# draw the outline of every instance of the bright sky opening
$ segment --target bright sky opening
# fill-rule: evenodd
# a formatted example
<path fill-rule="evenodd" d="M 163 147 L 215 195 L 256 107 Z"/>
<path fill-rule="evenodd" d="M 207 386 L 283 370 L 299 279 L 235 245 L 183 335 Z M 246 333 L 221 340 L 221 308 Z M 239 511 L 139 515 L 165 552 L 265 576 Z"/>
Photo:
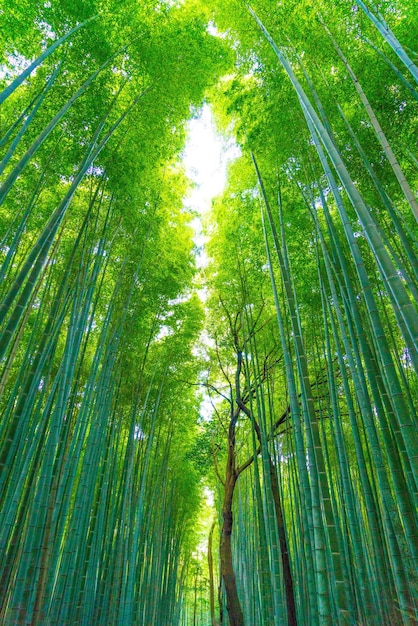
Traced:
<path fill-rule="evenodd" d="M 204 250 L 205 240 L 202 227 L 202 219 L 211 207 L 212 199 L 222 192 L 226 183 L 228 162 L 240 156 L 240 149 L 232 139 L 227 139 L 216 131 L 212 114 L 209 106 L 204 104 L 198 117 L 190 120 L 188 124 L 188 139 L 183 154 L 183 160 L 187 175 L 192 181 L 194 186 L 185 201 L 186 205 L 198 213 L 196 217 L 192 222 L 192 226 L 195 232 L 194 241 L 198 249 L 197 256 L 197 267 L 204 267 L 207 262 L 207 257 Z"/>

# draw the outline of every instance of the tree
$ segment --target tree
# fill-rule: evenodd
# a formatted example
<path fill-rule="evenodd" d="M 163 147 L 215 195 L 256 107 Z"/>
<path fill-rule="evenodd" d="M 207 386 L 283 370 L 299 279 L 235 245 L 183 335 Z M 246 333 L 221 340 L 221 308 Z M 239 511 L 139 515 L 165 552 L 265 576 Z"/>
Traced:
<path fill-rule="evenodd" d="M 220 532 L 220 616 L 226 594 L 230 623 L 338 625 L 361 623 L 413 625 L 416 621 L 417 521 L 417 296 L 416 219 L 417 159 L 414 144 L 417 125 L 416 38 L 418 25 L 415 4 L 409 0 L 374 2 L 253 1 L 183 2 L 26 2 L 19 0 L 7 6 L 1 35 L 0 244 L 0 522 L 0 618 L 5 624 L 80 623 L 185 625 L 215 616 L 214 579 L 208 590 L 197 530 L 205 481 L 213 487 Z M 243 155 L 230 169 L 228 188 L 215 202 L 208 227 L 210 264 L 203 277 L 210 296 L 203 307 L 195 293 L 191 215 L 182 204 L 188 184 L 179 164 L 187 120 L 208 97 L 221 127 L 235 135 Z M 194 390 L 203 383 L 218 396 L 210 421 L 199 420 L 199 397 Z M 194 347 L 203 325 L 213 341 L 202 358 Z"/>

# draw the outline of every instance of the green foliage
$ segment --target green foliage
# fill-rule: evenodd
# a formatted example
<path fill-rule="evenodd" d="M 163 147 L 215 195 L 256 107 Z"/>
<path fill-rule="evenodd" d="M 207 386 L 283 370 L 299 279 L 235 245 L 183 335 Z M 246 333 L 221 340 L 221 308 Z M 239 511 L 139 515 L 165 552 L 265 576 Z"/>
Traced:
<path fill-rule="evenodd" d="M 245 623 L 270 626 L 414 623 L 417 561 L 416 474 L 417 321 L 416 196 L 418 173 L 415 140 L 418 120 L 415 77 L 418 19 L 413 0 L 373 2 L 271 0 L 201 2 L 13 0 L 1 9 L 0 86 L 4 90 L 0 121 L 0 279 L 0 468 L 0 622 L 7 624 L 152 624 L 188 626 L 209 621 L 209 574 L 202 540 L 212 526 L 216 581 L 224 538 L 222 513 L 233 511 L 232 549 L 237 593 Z M 187 121 L 208 98 L 221 129 L 235 137 L 243 153 L 229 168 L 228 184 L 206 220 L 209 262 L 199 278 L 209 295 L 204 304 L 198 299 L 191 213 L 182 204 L 189 186 L 180 163 Z M 204 487 L 215 495 L 215 513 L 204 501 Z M 202 402 L 211 398 L 212 414 L 198 417 Z M 215 610 L 224 609 L 226 577 Z M 228 493 L 225 476 L 234 478 L 234 490 Z M 203 328 L 210 342 L 199 350 Z M 28 76 L 21 72 L 34 61 Z"/>
<path fill-rule="evenodd" d="M 198 403 L 192 383 L 198 362 L 191 351 L 202 326 L 201 303 L 191 290 L 195 271 L 190 213 L 182 206 L 188 183 L 178 162 L 185 138 L 185 122 L 224 67 L 229 54 L 223 44 L 208 34 L 204 15 L 197 5 L 173 7 L 153 3 L 60 3 L 14 3 L 8 8 L 0 53 L 6 63 L 33 57 L 78 23 L 97 13 L 99 18 L 83 26 L 52 52 L 2 104 L 3 150 L 10 150 L 3 180 L 11 182 L 1 206 L 3 279 L 2 296 L 4 322 L 1 391 L 1 499 L 3 563 L 1 569 L 1 621 L 43 623 L 176 623 L 190 554 L 199 538 L 195 528 L 201 497 L 200 476 L 189 457 L 196 435 Z M 166 581 L 151 593 L 149 579 Z M 11 67 L 1 80 L 6 84 L 15 70 Z M 78 574 L 65 582 L 70 571 Z"/>

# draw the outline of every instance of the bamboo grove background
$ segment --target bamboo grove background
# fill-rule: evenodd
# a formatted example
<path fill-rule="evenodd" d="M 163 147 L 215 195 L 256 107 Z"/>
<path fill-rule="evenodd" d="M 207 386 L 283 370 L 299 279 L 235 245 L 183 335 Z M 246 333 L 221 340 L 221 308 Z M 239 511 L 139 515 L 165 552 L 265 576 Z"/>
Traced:
<path fill-rule="evenodd" d="M 269 2 L 152 2 L 26 3 L 20 0 L 2 9 L 0 123 L 1 328 L 0 359 L 0 622 L 4 624 L 236 625 L 277 626 L 413 625 L 417 623 L 417 275 L 417 186 L 418 12 L 414 2 Z M 222 129 L 236 138 L 243 155 L 230 166 L 228 185 L 207 219 L 209 265 L 196 277 L 190 212 L 182 204 L 188 185 L 180 162 L 187 120 L 207 98 Z M 212 401 L 212 416 L 199 417 L 201 393 Z M 203 284 L 209 296 L 203 305 L 195 290 Z M 205 503 L 205 492 L 213 494 L 214 504 Z"/>

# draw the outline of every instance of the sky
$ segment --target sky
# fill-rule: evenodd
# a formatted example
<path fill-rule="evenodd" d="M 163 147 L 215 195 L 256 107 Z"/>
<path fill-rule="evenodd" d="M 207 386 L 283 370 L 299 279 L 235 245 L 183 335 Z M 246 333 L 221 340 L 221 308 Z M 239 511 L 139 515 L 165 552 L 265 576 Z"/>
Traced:
<path fill-rule="evenodd" d="M 209 106 L 205 104 L 202 108 L 200 115 L 188 122 L 188 140 L 182 154 L 187 176 L 194 182 L 194 186 L 184 203 L 198 213 L 198 217 L 193 220 L 192 225 L 195 232 L 194 240 L 199 249 L 197 260 L 198 267 L 204 267 L 207 261 L 207 257 L 204 251 L 205 238 L 202 232 L 202 220 L 211 208 L 212 199 L 221 193 L 226 183 L 228 162 L 240 156 L 240 149 L 232 139 L 227 139 L 217 132 L 215 126 L 212 114 Z"/>

